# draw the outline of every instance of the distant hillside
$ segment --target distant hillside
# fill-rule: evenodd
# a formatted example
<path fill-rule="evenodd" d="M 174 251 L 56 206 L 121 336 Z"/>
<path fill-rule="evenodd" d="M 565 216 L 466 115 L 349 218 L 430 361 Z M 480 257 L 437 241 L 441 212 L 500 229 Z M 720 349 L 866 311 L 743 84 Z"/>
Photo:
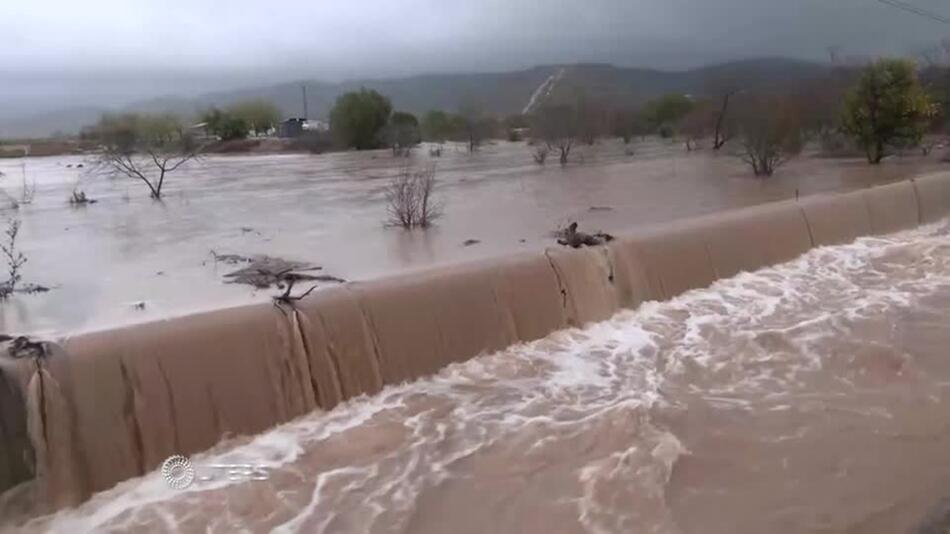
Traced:
<path fill-rule="evenodd" d="M 606 102 L 616 105 L 635 105 L 664 94 L 673 92 L 698 96 L 706 95 L 717 87 L 726 84 L 752 91 L 763 90 L 780 90 L 805 81 L 816 79 L 827 73 L 827 67 L 818 64 L 779 58 L 765 58 L 731 63 L 678 72 L 669 72 L 646 69 L 620 68 L 609 65 L 586 64 L 565 67 L 561 79 L 548 97 L 549 100 L 570 102 L 580 94 L 591 100 Z"/>
<path fill-rule="evenodd" d="M 271 101 L 288 117 L 303 115 L 302 87 L 306 86 L 308 107 L 311 118 L 326 118 L 338 95 L 364 87 L 377 90 L 391 99 L 395 108 L 419 114 L 432 109 L 456 110 L 464 99 L 473 99 L 489 113 L 506 114 L 520 112 L 532 93 L 557 68 L 553 67 L 537 67 L 529 70 L 502 73 L 450 74 L 421 75 L 397 79 L 359 80 L 333 84 L 317 81 L 298 81 L 269 86 L 206 94 L 192 100 L 176 99 L 161 99 L 144 102 L 130 106 L 136 109 L 150 111 L 173 111 L 179 113 L 191 113 L 213 106 L 225 106 L 245 99 L 262 98 Z"/>
<path fill-rule="evenodd" d="M 58 133 L 73 134 L 78 133 L 82 127 L 96 122 L 105 109 L 92 107 L 78 107 L 59 110 L 12 119 L 0 120 L 0 139 L 39 138 L 51 136 Z"/>
<path fill-rule="evenodd" d="M 589 99 L 633 105 L 666 93 L 673 92 L 701 95 L 716 81 L 724 79 L 733 80 L 748 89 L 779 88 L 816 78 L 828 70 L 822 65 L 780 58 L 768 58 L 742 61 L 678 72 L 668 72 L 648 69 L 624 68 L 603 64 L 587 64 L 560 66 L 541 66 L 521 71 L 501 73 L 435 74 L 380 80 L 359 80 L 334 84 L 317 81 L 302 81 L 207 94 L 194 98 L 171 97 L 140 102 L 126 108 L 134 111 L 171 112 L 189 116 L 211 106 L 224 106 L 249 98 L 261 98 L 274 102 L 286 117 L 303 115 L 302 87 L 306 86 L 310 118 L 325 118 L 337 97 L 344 92 L 364 87 L 374 89 L 389 97 L 396 109 L 420 114 L 432 109 L 456 110 L 463 102 L 472 101 L 489 114 L 508 115 L 551 101 L 571 101 L 581 92 Z M 57 131 L 75 133 L 81 126 L 94 122 L 102 110 L 72 109 L 59 112 L 0 122 L 0 137 L 15 137 L 47 135 Z"/>

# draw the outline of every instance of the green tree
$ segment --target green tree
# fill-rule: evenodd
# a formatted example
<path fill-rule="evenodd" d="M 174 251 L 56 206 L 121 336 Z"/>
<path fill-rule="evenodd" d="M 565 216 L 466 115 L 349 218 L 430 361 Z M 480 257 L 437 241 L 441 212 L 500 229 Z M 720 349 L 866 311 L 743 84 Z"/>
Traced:
<path fill-rule="evenodd" d="M 933 106 L 918 80 L 914 64 L 910 61 L 897 59 L 882 59 L 867 67 L 856 84 L 846 96 L 842 121 L 842 129 L 854 138 L 859 146 L 864 149 L 870 164 L 879 164 L 886 154 L 887 146 L 905 146 L 918 143 L 923 135 L 933 111 Z"/>
<path fill-rule="evenodd" d="M 438 110 L 431 110 L 423 118 L 421 125 L 422 135 L 425 140 L 433 142 L 442 143 L 453 136 L 453 127 L 452 118 L 448 113 Z"/>
<path fill-rule="evenodd" d="M 613 110 L 610 117 L 610 128 L 611 134 L 623 140 L 624 144 L 629 144 L 636 136 L 645 136 L 648 132 L 648 127 L 646 119 L 643 112 L 638 109 L 630 107 L 626 108 L 622 107 Z"/>
<path fill-rule="evenodd" d="M 694 101 L 687 96 L 680 94 L 668 94 L 647 103 L 644 109 L 644 115 L 652 130 L 656 131 L 672 133 L 673 126 L 686 116 L 696 105 Z"/>
<path fill-rule="evenodd" d="M 217 107 L 212 107 L 202 113 L 199 120 L 203 123 L 207 132 L 212 135 L 219 135 L 219 131 L 223 122 L 225 117 L 225 113 Z"/>
<path fill-rule="evenodd" d="M 244 139 L 249 135 L 251 128 L 246 120 L 236 115 L 229 110 L 223 111 L 217 108 L 212 108 L 202 115 L 201 120 L 205 123 L 207 131 L 212 134 L 225 141 Z"/>
<path fill-rule="evenodd" d="M 280 121 L 281 115 L 276 106 L 264 100 L 250 100 L 235 104 L 228 109 L 229 114 L 245 123 L 249 131 L 257 135 L 265 134 L 272 129 L 276 127 Z"/>
<path fill-rule="evenodd" d="M 413 114 L 405 112 L 397 111 L 392 114 L 387 129 L 389 143 L 394 155 L 410 149 L 420 141 L 420 134 L 419 121 Z"/>
<path fill-rule="evenodd" d="M 205 128 L 209 133 L 218 137 L 223 141 L 233 141 L 236 139 L 245 139 L 251 132 L 251 127 L 245 119 L 236 115 L 229 110 L 223 111 L 217 108 L 211 108 L 201 116 L 201 122 L 205 123 Z"/>
<path fill-rule="evenodd" d="M 363 88 L 358 91 L 345 93 L 338 98 L 330 114 L 331 129 L 340 141 L 346 146 L 362 150 L 377 148 L 381 146 L 381 132 L 387 124 L 392 110 L 390 100 L 375 91 Z"/>

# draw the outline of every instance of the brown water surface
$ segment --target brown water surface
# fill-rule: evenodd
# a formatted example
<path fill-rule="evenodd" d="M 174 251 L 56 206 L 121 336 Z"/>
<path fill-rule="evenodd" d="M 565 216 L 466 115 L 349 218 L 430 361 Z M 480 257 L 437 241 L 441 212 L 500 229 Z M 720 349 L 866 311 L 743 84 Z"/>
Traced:
<path fill-rule="evenodd" d="M 267 299 L 277 292 L 221 283 L 221 276 L 236 267 L 214 263 L 211 253 L 266 254 L 323 265 L 326 273 L 351 280 L 552 245 L 551 230 L 577 220 L 583 229 L 617 232 L 645 224 L 731 208 L 824 191 L 860 188 L 942 169 L 937 157 L 895 159 L 875 168 L 860 160 L 831 160 L 805 156 L 790 163 L 769 180 L 756 180 L 737 158 L 709 151 L 686 153 L 679 144 L 649 140 L 636 145 L 633 157 L 621 143 L 607 141 L 575 151 L 576 162 L 566 167 L 533 165 L 528 146 L 501 142 L 470 155 L 460 148 L 448 148 L 442 158 L 430 159 L 425 149 L 416 150 L 411 158 L 394 158 L 387 152 L 304 155 L 209 157 L 168 178 L 164 202 L 150 201 L 145 186 L 130 179 L 111 179 L 92 173 L 79 156 L 0 161 L 0 189 L 18 198 L 23 178 L 38 185 L 34 202 L 13 212 L 0 195 L 0 215 L 18 217 L 24 222 L 19 244 L 29 259 L 23 274 L 26 281 L 55 287 L 49 294 L 17 297 L 0 305 L 0 332 L 67 334 Z M 386 216 L 384 189 L 389 179 L 407 165 L 419 168 L 435 164 L 445 217 L 428 232 L 407 232 L 382 225 Z M 99 203 L 72 208 L 66 200 L 77 186 Z M 470 238 L 480 243 L 463 246 Z"/>
<path fill-rule="evenodd" d="M 268 481 L 200 481 L 183 491 L 169 489 L 157 473 L 121 484 L 84 505 L 28 524 L 22 531 L 178 532 L 567 533 L 920 533 L 924 522 L 947 513 L 943 500 L 950 495 L 950 227 L 945 223 L 891 236 L 859 239 L 855 244 L 815 249 L 794 262 L 737 276 L 664 303 L 651 302 L 584 329 L 574 329 L 448 368 L 435 377 L 388 389 L 376 397 L 355 399 L 327 414 L 315 413 L 254 438 L 237 439 L 192 459 L 200 471 L 213 463 L 261 463 L 271 470 Z"/>

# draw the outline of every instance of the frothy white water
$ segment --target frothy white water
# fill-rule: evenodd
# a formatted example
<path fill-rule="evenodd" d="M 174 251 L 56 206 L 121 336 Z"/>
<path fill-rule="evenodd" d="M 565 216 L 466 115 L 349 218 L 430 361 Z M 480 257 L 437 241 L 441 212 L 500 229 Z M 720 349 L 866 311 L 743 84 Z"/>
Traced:
<path fill-rule="evenodd" d="M 437 376 L 386 390 L 376 397 L 355 399 L 329 413 L 315 413 L 256 437 L 233 440 L 193 459 L 193 463 L 258 463 L 270 468 L 271 480 L 258 482 L 217 480 L 179 491 L 169 489 L 157 473 L 121 484 L 77 509 L 33 521 L 21 529 L 77 532 L 93 530 L 339 532 L 729 532 L 712 521 L 697 529 L 706 508 L 720 507 L 735 531 L 843 531 L 896 506 L 924 485 L 865 494 L 875 478 L 863 466 L 908 450 L 928 454 L 929 448 L 905 448 L 912 436 L 946 436 L 950 378 L 904 330 L 921 322 L 906 318 L 910 313 L 950 313 L 950 238 L 944 228 L 934 226 L 887 237 L 862 239 L 851 245 L 819 248 L 788 264 L 741 275 L 665 303 L 652 302 L 584 329 L 574 329 L 447 368 Z M 842 429 L 862 437 L 868 448 L 867 459 L 850 447 Z M 729 465 L 739 486 L 708 487 L 729 476 Z M 808 450 L 820 445 L 828 457 L 815 459 Z M 756 498 L 773 505 L 759 510 Z M 826 500 L 844 499 L 839 509 Z"/>

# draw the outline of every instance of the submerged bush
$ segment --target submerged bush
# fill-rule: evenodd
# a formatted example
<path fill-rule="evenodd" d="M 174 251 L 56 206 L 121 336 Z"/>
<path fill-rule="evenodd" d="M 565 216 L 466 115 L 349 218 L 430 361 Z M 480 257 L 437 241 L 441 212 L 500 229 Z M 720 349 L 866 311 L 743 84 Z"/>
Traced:
<path fill-rule="evenodd" d="M 434 166 L 421 171 L 403 170 L 401 174 L 393 178 L 386 190 L 387 206 L 389 214 L 388 224 L 409 229 L 430 227 L 442 214 L 441 206 L 434 200 L 433 194 L 436 183 Z"/>

